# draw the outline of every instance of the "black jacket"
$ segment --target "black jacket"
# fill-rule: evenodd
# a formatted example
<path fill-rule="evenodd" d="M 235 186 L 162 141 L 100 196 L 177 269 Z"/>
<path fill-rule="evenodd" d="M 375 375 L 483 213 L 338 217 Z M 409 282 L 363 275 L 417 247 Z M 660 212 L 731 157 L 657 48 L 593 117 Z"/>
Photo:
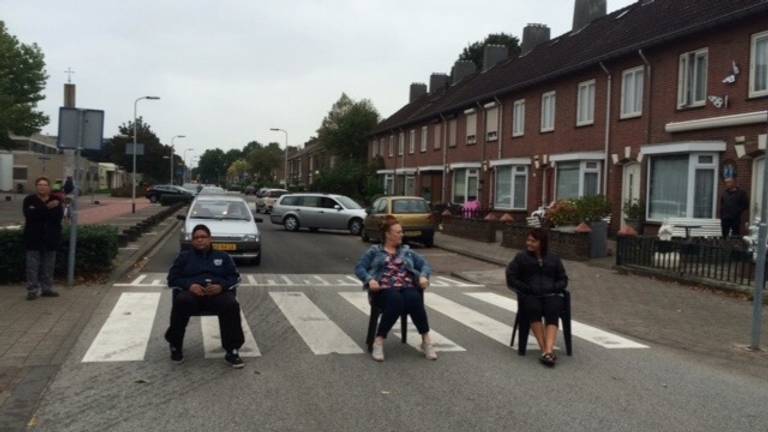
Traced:
<path fill-rule="evenodd" d="M 720 215 L 721 219 L 739 219 L 743 211 L 748 209 L 749 205 L 749 200 L 745 191 L 738 189 L 732 191 L 725 189 L 720 198 Z"/>
<path fill-rule="evenodd" d="M 24 246 L 26 250 L 43 250 L 54 251 L 58 250 L 61 244 L 63 209 L 61 202 L 56 206 L 49 209 L 46 204 L 52 200 L 59 200 L 59 198 L 52 195 L 45 201 L 35 194 L 30 194 L 23 201 L 23 213 L 25 218 L 24 237 Z"/>
<path fill-rule="evenodd" d="M 169 271 L 167 279 L 169 287 L 188 290 L 194 282 L 205 287 L 207 278 L 213 284 L 220 284 L 224 290 L 234 290 L 240 284 L 240 276 L 232 259 L 227 253 L 216 251 L 200 251 L 194 249 L 184 250 L 178 255 Z"/>
<path fill-rule="evenodd" d="M 541 265 L 533 254 L 526 250 L 517 254 L 515 258 L 508 264 L 506 271 L 507 285 L 510 289 L 531 295 L 542 296 L 562 292 L 567 288 L 568 280 L 563 264 L 559 257 L 549 254 L 543 257 Z"/>

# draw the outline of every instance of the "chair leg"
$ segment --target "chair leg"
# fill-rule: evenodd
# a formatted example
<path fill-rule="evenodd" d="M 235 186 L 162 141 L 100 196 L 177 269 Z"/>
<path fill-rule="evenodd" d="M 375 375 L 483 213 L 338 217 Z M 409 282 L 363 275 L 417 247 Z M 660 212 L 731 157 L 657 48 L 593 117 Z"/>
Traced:
<path fill-rule="evenodd" d="M 380 314 L 380 310 L 376 307 L 372 305 L 371 309 L 368 329 L 366 339 L 366 345 L 369 353 L 372 352 L 373 344 Z"/>
<path fill-rule="evenodd" d="M 519 326 L 519 330 L 518 353 L 521 357 L 526 355 L 528 338 L 529 338 L 530 328 L 530 323 L 528 319 L 521 319 Z"/>
<path fill-rule="evenodd" d="M 516 315 L 514 324 L 513 328 L 513 332 L 511 337 L 510 346 L 514 346 L 516 334 L 518 329 L 519 321 L 519 315 L 520 314 Z"/>
<path fill-rule="evenodd" d="M 401 341 L 403 344 L 407 343 L 407 314 L 403 313 L 401 317 Z"/>
<path fill-rule="evenodd" d="M 572 343 L 571 320 L 570 295 L 568 293 L 565 297 L 564 308 L 561 319 L 563 331 L 563 335 L 566 347 L 566 353 L 568 356 L 572 356 Z"/>

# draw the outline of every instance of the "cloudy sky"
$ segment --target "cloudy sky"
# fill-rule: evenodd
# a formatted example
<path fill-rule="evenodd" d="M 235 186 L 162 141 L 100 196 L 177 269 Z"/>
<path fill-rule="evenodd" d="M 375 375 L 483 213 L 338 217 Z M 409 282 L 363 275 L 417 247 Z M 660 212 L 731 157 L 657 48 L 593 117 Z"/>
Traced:
<path fill-rule="evenodd" d="M 37 42 L 44 51 L 49 77 L 45 100 L 39 106 L 52 118 L 44 133 L 55 134 L 67 68 L 74 68 L 78 107 L 105 110 L 105 136 L 115 135 L 118 125 L 133 118 L 133 100 L 144 95 L 160 95 L 161 101 L 141 101 L 138 110 L 165 144 L 176 134 L 188 135 L 185 140 L 176 140 L 177 149 L 194 148 L 198 155 L 208 148 L 240 148 L 250 140 L 283 142 L 283 135 L 268 131 L 272 126 L 288 130 L 290 146 L 304 143 L 314 133 L 331 106 L 344 91 L 354 99 L 369 98 L 384 118 L 406 104 L 410 82 L 427 82 L 430 72 L 447 72 L 464 46 L 497 31 L 520 36 L 525 23 L 540 22 L 550 25 L 553 37 L 570 30 L 574 0 L 437 1 L 367 0 L 296 0 L 286 1 L 240 0 L 130 1 L 106 0 L 0 0 L 0 17 L 10 32 L 26 43 Z M 608 0 L 609 12 L 630 4 L 635 0 Z"/>

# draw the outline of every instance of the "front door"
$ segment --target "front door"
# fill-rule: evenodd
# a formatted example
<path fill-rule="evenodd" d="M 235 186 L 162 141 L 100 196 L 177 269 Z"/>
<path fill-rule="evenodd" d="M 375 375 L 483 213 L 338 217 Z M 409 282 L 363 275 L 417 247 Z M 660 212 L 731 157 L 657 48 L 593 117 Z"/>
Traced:
<path fill-rule="evenodd" d="M 750 225 L 756 217 L 760 217 L 761 214 L 764 179 L 765 161 L 765 157 L 763 157 L 755 160 L 753 165 L 752 186 L 752 196 L 750 208 Z"/>
<path fill-rule="evenodd" d="M 622 202 L 622 210 L 621 227 L 625 226 L 624 220 L 626 216 L 623 211 L 624 202 L 625 203 L 629 201 L 639 200 L 641 199 L 640 192 L 640 174 L 641 172 L 639 163 L 633 163 L 624 166 L 623 171 Z"/>

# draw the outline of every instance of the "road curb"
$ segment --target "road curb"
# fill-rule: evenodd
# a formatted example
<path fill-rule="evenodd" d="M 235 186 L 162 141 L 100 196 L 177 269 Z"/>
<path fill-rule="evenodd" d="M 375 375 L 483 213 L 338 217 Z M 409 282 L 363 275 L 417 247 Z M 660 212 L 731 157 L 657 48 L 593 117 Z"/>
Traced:
<path fill-rule="evenodd" d="M 455 248 L 448 246 L 446 246 L 435 243 L 434 246 L 441 249 L 478 260 L 503 267 L 507 265 L 508 263 L 501 260 L 473 253 L 461 248 Z"/>

